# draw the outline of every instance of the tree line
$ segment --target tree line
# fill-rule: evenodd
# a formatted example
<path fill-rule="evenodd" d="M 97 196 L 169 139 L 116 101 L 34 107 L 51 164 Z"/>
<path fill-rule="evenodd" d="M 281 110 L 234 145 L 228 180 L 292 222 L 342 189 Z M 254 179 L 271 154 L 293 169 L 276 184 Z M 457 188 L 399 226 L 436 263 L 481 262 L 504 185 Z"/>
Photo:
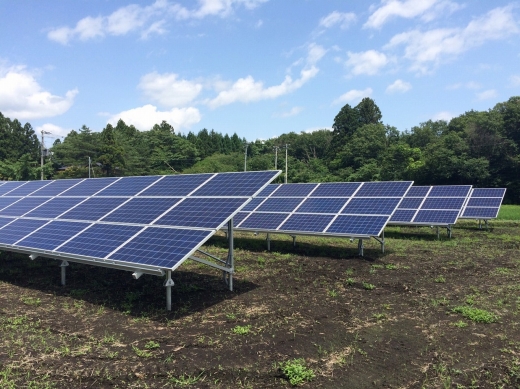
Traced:
<path fill-rule="evenodd" d="M 242 171 L 246 161 L 248 170 L 264 170 L 288 167 L 288 182 L 374 181 L 379 180 L 412 180 L 418 185 L 471 184 L 478 187 L 507 187 L 507 202 L 520 203 L 520 97 L 513 97 L 486 111 L 469 111 L 450 120 L 427 121 L 402 132 L 382 121 L 382 113 L 373 99 L 365 98 L 356 106 L 344 105 L 333 120 L 332 131 L 324 129 L 308 133 L 287 133 L 271 139 L 248 142 L 236 134 L 230 135 L 204 129 L 196 133 L 176 133 L 173 127 L 164 121 L 148 131 L 141 131 L 121 120 L 114 126 L 109 124 L 100 132 L 94 132 L 84 125 L 79 130 L 73 130 L 62 140 L 55 141 L 43 167 L 44 178 L 62 178 L 89 177 L 89 158 L 92 166 L 90 172 L 94 177 L 107 176 L 144 175 L 233 171 Z M 40 178 L 40 142 L 30 123 L 23 125 L 16 119 L 12 120 L 0 114 L 0 180 L 30 180 Z"/>

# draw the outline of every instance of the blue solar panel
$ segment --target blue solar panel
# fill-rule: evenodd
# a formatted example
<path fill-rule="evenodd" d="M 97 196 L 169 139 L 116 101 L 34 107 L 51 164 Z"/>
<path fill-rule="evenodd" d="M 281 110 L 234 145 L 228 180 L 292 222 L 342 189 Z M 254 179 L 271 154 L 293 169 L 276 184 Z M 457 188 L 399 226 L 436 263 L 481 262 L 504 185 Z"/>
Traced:
<path fill-rule="evenodd" d="M 425 199 L 421 198 L 409 197 L 405 197 L 400 203 L 398 208 L 401 209 L 418 209 L 423 201 Z"/>
<path fill-rule="evenodd" d="M 141 196 L 187 196 L 197 188 L 212 177 L 214 174 L 198 174 L 194 175 L 178 175 L 166 176 L 149 188 L 139 195 Z"/>
<path fill-rule="evenodd" d="M 18 219 L 8 225 L 4 224 L 3 228 L 0 229 L 0 243 L 12 245 L 49 221 L 41 220 Z"/>
<path fill-rule="evenodd" d="M 86 199 L 82 198 L 74 197 L 72 198 L 60 197 L 56 197 L 43 204 L 37 208 L 24 215 L 25 217 L 48 218 L 50 219 L 55 218 Z"/>
<path fill-rule="evenodd" d="M 354 197 L 346 206 L 341 213 L 344 214 L 352 214 L 359 215 L 363 214 L 380 215 L 391 215 L 394 211 L 400 199 L 394 198 L 370 199 L 372 198 L 358 198 Z"/>
<path fill-rule="evenodd" d="M 317 184 L 289 184 L 285 185 L 282 185 L 276 192 L 272 193 L 271 197 L 303 197 L 308 196 L 313 189 L 316 188 Z"/>
<path fill-rule="evenodd" d="M 439 223 L 448 225 L 455 224 L 459 214 L 459 211 L 439 210 L 419 210 L 415 218 L 414 219 L 414 223 L 428 223 L 435 224 Z"/>
<path fill-rule="evenodd" d="M 497 218 L 500 207 L 493 208 L 492 207 L 486 208 L 475 207 L 465 208 L 464 215 L 462 215 L 466 218 L 478 218 L 482 219 Z"/>
<path fill-rule="evenodd" d="M 118 178 L 95 178 L 93 179 L 87 179 L 83 181 L 75 186 L 61 193 L 60 196 L 80 196 L 82 197 L 91 196 L 103 189 L 112 183 L 118 180 Z"/>
<path fill-rule="evenodd" d="M 20 198 L 14 198 L 4 197 L 0 197 L 0 211 L 3 209 L 20 200 Z M 1 216 L 1 211 L 0 214 Z"/>
<path fill-rule="evenodd" d="M 145 176 L 143 177 L 124 177 L 120 180 L 116 182 L 100 192 L 95 195 L 97 196 L 133 196 L 142 191 L 153 183 L 159 180 L 162 177 L 156 176 Z"/>
<path fill-rule="evenodd" d="M 253 213 L 245 220 L 241 223 L 239 227 L 246 229 L 269 230 L 274 230 L 286 219 L 289 214 L 279 213 Z"/>
<path fill-rule="evenodd" d="M 429 186 L 411 186 L 409 190 L 406 195 L 406 197 L 420 197 L 424 198 L 428 193 L 431 187 Z"/>
<path fill-rule="evenodd" d="M 238 198 L 187 198 L 153 224 L 159 225 L 210 228 L 218 228 L 233 213 L 244 203 L 244 199 Z"/>
<path fill-rule="evenodd" d="M 412 182 L 402 181 L 404 182 L 365 182 L 361 188 L 356 193 L 356 197 L 402 197 L 406 193 Z"/>
<path fill-rule="evenodd" d="M 414 216 L 417 211 L 415 210 L 403 210 L 399 209 L 395 211 L 390 220 L 392 222 L 412 222 L 412 220 Z"/>
<path fill-rule="evenodd" d="M 89 223 L 75 222 L 51 221 L 51 222 L 17 243 L 17 246 L 47 250 L 52 250 L 59 246 L 90 225 Z"/>
<path fill-rule="evenodd" d="M 348 198 L 307 198 L 303 203 L 298 209 L 297 212 L 308 213 L 332 213 L 334 214 L 339 212 L 348 200 Z"/>
<path fill-rule="evenodd" d="M 475 188 L 472 193 L 471 196 L 472 198 L 479 197 L 492 197 L 503 198 L 505 194 L 506 189 L 504 188 Z"/>
<path fill-rule="evenodd" d="M 8 195 L 11 196 L 25 196 L 51 183 L 50 181 L 28 181 L 23 185 L 11 191 Z"/>
<path fill-rule="evenodd" d="M 27 182 L 5 182 L 0 188 L 0 196 L 3 195 L 5 195 L 14 190 L 20 186 L 26 183 Z"/>
<path fill-rule="evenodd" d="M 315 191 L 311 195 L 311 197 L 351 197 L 361 184 L 362 183 L 356 182 L 351 183 L 321 183 Z"/>
<path fill-rule="evenodd" d="M 0 211 L 0 215 L 7 216 L 21 216 L 38 206 L 49 200 L 51 198 L 29 197 L 25 197 L 19 201 L 5 208 Z"/>
<path fill-rule="evenodd" d="M 233 218 L 233 226 L 236 227 L 242 222 L 242 220 L 250 214 L 249 212 L 238 212 Z"/>
<path fill-rule="evenodd" d="M 111 259 L 156 266 L 166 268 L 174 268 L 177 263 L 193 251 L 200 243 L 204 241 L 212 235 L 212 231 L 149 227 L 129 242 L 123 247 L 109 257 Z"/>
<path fill-rule="evenodd" d="M 180 201 L 182 199 L 176 198 L 141 198 L 137 197 L 132 199 L 113 212 L 102 219 L 103 221 L 110 222 L 128 223 L 149 224 Z"/>
<path fill-rule="evenodd" d="M 61 193 L 82 181 L 82 179 L 65 179 L 63 180 L 58 180 L 54 181 L 31 194 L 31 196 L 56 196 Z"/>
<path fill-rule="evenodd" d="M 466 197 L 471 189 L 471 185 L 450 185 L 448 186 L 433 186 L 428 196 L 429 197 Z"/>
<path fill-rule="evenodd" d="M 96 221 L 100 219 L 115 208 L 129 199 L 123 198 L 102 198 L 92 197 L 59 217 L 59 219 L 79 220 L 90 221 Z"/>
<path fill-rule="evenodd" d="M 502 198 L 495 198 L 477 197 L 473 197 L 471 198 L 470 198 L 467 204 L 468 207 L 500 207 L 502 202 Z"/>
<path fill-rule="evenodd" d="M 144 227 L 129 226 L 108 224 L 95 224 L 62 246 L 54 250 L 65 253 L 87 256 L 95 258 L 104 258 L 137 233 Z"/>
<path fill-rule="evenodd" d="M 279 173 L 274 171 L 265 171 L 261 172 L 237 173 L 221 173 L 212 179 L 199 189 L 192 194 L 194 196 L 252 196 L 267 182 L 273 179 Z"/>
<path fill-rule="evenodd" d="M 421 209 L 452 210 L 460 210 L 464 204 L 466 198 L 449 198 L 451 197 L 443 198 L 432 198 L 428 197 L 424 202 Z"/>
<path fill-rule="evenodd" d="M 266 199 L 264 198 L 257 197 L 250 201 L 244 208 L 243 206 L 242 211 L 252 211 Z"/>
<path fill-rule="evenodd" d="M 14 218 L 8 218 L 0 217 L 0 228 L 1 228 L 7 224 L 15 220 Z"/>
<path fill-rule="evenodd" d="M 335 217 L 332 215 L 322 215 L 300 214 L 292 214 L 289 218 L 280 228 L 280 230 L 289 231 L 314 232 L 319 232 L 324 230 L 332 220 Z"/>
<path fill-rule="evenodd" d="M 259 193 L 257 197 L 267 197 L 277 189 L 282 186 L 280 185 L 282 184 L 271 184 L 269 185 L 268 185 Z"/>
<path fill-rule="evenodd" d="M 269 198 L 255 211 L 266 212 L 291 212 L 304 200 L 301 198 Z"/>
<path fill-rule="evenodd" d="M 339 215 L 326 232 L 329 233 L 352 235 L 357 236 L 361 235 L 372 236 L 378 236 L 388 221 L 388 216 L 365 216 L 343 215 Z"/>

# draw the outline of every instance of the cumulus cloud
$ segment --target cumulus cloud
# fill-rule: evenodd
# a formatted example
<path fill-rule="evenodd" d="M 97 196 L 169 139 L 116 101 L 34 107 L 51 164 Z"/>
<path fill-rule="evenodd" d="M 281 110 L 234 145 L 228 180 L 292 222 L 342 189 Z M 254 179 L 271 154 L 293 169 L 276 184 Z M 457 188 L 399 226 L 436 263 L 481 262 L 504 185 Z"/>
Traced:
<path fill-rule="evenodd" d="M 347 29 L 356 19 L 356 15 L 353 13 L 343 13 L 335 11 L 326 16 L 320 19 L 319 23 L 319 27 L 326 28 L 331 28 L 338 25 L 341 29 Z"/>
<path fill-rule="evenodd" d="M 362 27 L 369 28 L 379 29 L 388 21 L 394 18 L 398 17 L 410 19 L 411 18 L 420 17 L 424 21 L 429 21 L 447 13 L 451 13 L 459 9 L 463 8 L 463 6 L 451 1 L 445 0 L 407 0 L 403 1 L 395 0 L 383 0 L 380 7 L 376 8 L 369 17 L 367 21 Z"/>
<path fill-rule="evenodd" d="M 85 40 L 103 37 L 107 35 L 118 36 L 125 35 L 132 32 L 139 31 L 142 38 L 146 38 L 153 34 L 162 34 L 166 32 L 164 26 L 167 20 L 177 20 L 200 19 L 210 16 L 216 16 L 225 17 L 233 13 L 237 7 L 242 6 L 248 9 L 253 9 L 268 0 L 199 0 L 196 8 L 188 9 L 177 3 L 173 3 L 167 0 L 157 0 L 149 6 L 143 6 L 133 4 L 119 8 L 109 15 L 93 17 L 88 16 L 78 21 L 74 27 L 64 26 L 51 29 L 47 35 L 49 39 L 65 45 L 74 39 Z"/>
<path fill-rule="evenodd" d="M 378 73 L 382 68 L 388 64 L 389 60 L 387 56 L 383 53 L 379 52 L 375 50 L 368 50 L 368 51 L 356 53 L 348 52 L 348 60 L 346 61 L 346 65 L 350 70 L 351 75 L 360 75 L 364 74 L 369 75 L 374 75 Z"/>
<path fill-rule="evenodd" d="M 144 95 L 152 101 L 167 107 L 174 107 L 183 106 L 193 101 L 199 94 L 203 88 L 202 84 L 195 82 L 182 79 L 178 79 L 178 75 L 171 73 L 160 74 L 156 72 L 152 72 L 143 76 L 140 81 L 139 88 L 143 91 Z"/>
<path fill-rule="evenodd" d="M 313 44 L 308 47 L 306 63 L 300 73 L 300 77 L 294 80 L 290 75 L 286 75 L 284 81 L 277 85 L 265 87 L 263 82 L 257 81 L 251 76 L 244 77 L 239 79 L 223 90 L 219 92 L 218 96 L 206 102 L 210 108 L 214 109 L 218 107 L 238 102 L 246 103 L 263 100 L 272 99 L 288 94 L 302 87 L 303 85 L 316 76 L 319 71 L 316 65 L 326 52 L 321 46 Z"/>
<path fill-rule="evenodd" d="M 149 131 L 154 125 L 163 121 L 167 121 L 177 131 L 188 128 L 197 123 L 201 120 L 201 116 L 199 110 L 193 107 L 181 108 L 174 108 L 168 111 L 160 111 L 153 105 L 147 104 L 147 105 L 121 112 L 111 117 L 107 122 L 115 126 L 120 118 L 128 125 L 133 125 L 138 129 L 142 131 Z"/>
<path fill-rule="evenodd" d="M 16 66 L 6 69 L 0 69 L 0 107 L 2 107 L 2 113 L 6 116 L 23 120 L 36 119 L 55 116 L 63 114 L 71 107 L 78 92 L 77 88 L 66 92 L 64 96 L 60 96 L 54 95 L 50 92 L 43 90 L 33 75 L 23 66 Z"/>
<path fill-rule="evenodd" d="M 398 79 L 395 81 L 386 88 L 386 92 L 390 94 L 395 93 L 404 93 L 411 89 L 412 88 L 411 84 L 400 79 Z"/>
<path fill-rule="evenodd" d="M 470 22 L 465 28 L 435 29 L 425 32 L 414 30 L 395 35 L 385 47 L 387 49 L 393 49 L 404 46 L 404 57 L 411 62 L 410 70 L 420 73 L 426 73 L 443 62 L 449 61 L 458 55 L 472 48 L 477 47 L 489 41 L 501 39 L 520 32 L 520 28 L 512 12 L 512 6 L 496 8 Z"/>
<path fill-rule="evenodd" d="M 457 116 L 457 115 L 451 112 L 447 111 L 442 111 L 433 115 L 432 120 L 435 121 L 443 120 L 449 122 L 453 117 Z"/>
<path fill-rule="evenodd" d="M 480 100 L 486 100 L 496 98 L 498 95 L 497 91 L 493 89 L 489 89 L 476 94 L 477 99 Z"/>
<path fill-rule="evenodd" d="M 479 83 L 472 81 L 468 81 L 470 82 L 462 83 L 458 83 L 447 86 L 446 89 L 451 90 L 455 90 L 463 88 L 465 89 L 476 90 L 481 88 L 481 86 Z"/>
<path fill-rule="evenodd" d="M 356 90 L 354 89 L 347 92 L 336 99 L 333 102 L 334 105 L 339 104 L 351 103 L 356 104 L 360 102 L 363 98 L 371 96 L 373 91 L 371 88 L 367 88 L 363 90 Z"/>
<path fill-rule="evenodd" d="M 299 113 L 303 111 L 303 107 L 300 107 L 296 106 L 287 111 L 273 115 L 275 117 L 285 118 L 295 116 L 299 114 Z"/>

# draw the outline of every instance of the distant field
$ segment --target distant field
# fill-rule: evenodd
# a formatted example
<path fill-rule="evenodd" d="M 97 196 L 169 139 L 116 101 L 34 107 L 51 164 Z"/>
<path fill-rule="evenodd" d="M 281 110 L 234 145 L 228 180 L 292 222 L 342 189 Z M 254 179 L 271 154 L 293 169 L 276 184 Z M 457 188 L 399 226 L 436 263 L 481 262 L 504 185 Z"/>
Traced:
<path fill-rule="evenodd" d="M 498 219 L 503 220 L 520 220 L 520 205 L 502 205 L 498 216 Z"/>

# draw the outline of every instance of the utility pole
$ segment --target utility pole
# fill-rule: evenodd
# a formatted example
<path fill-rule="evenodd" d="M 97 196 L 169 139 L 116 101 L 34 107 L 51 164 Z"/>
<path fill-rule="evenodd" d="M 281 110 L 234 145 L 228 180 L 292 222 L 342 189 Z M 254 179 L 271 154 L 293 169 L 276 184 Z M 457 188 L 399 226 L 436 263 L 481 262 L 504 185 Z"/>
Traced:
<path fill-rule="evenodd" d="M 88 157 L 88 162 L 89 160 L 88 169 L 88 178 L 91 178 L 91 159 L 89 155 Z"/>
<path fill-rule="evenodd" d="M 285 146 L 286 155 L 285 156 L 285 182 L 287 185 L 287 180 L 288 162 L 288 147 L 291 145 L 286 143 Z"/>
<path fill-rule="evenodd" d="M 244 168 L 244 172 L 248 171 L 247 170 L 247 150 L 249 145 L 250 144 L 246 142 L 244 145 L 245 151 Z"/>
<path fill-rule="evenodd" d="M 273 148 L 275 151 L 275 170 L 277 170 L 277 155 L 279 147 L 280 146 L 274 146 Z"/>
<path fill-rule="evenodd" d="M 43 170 L 44 160 L 44 134 L 52 134 L 42 129 L 41 132 L 41 180 L 44 180 L 44 174 Z"/>

